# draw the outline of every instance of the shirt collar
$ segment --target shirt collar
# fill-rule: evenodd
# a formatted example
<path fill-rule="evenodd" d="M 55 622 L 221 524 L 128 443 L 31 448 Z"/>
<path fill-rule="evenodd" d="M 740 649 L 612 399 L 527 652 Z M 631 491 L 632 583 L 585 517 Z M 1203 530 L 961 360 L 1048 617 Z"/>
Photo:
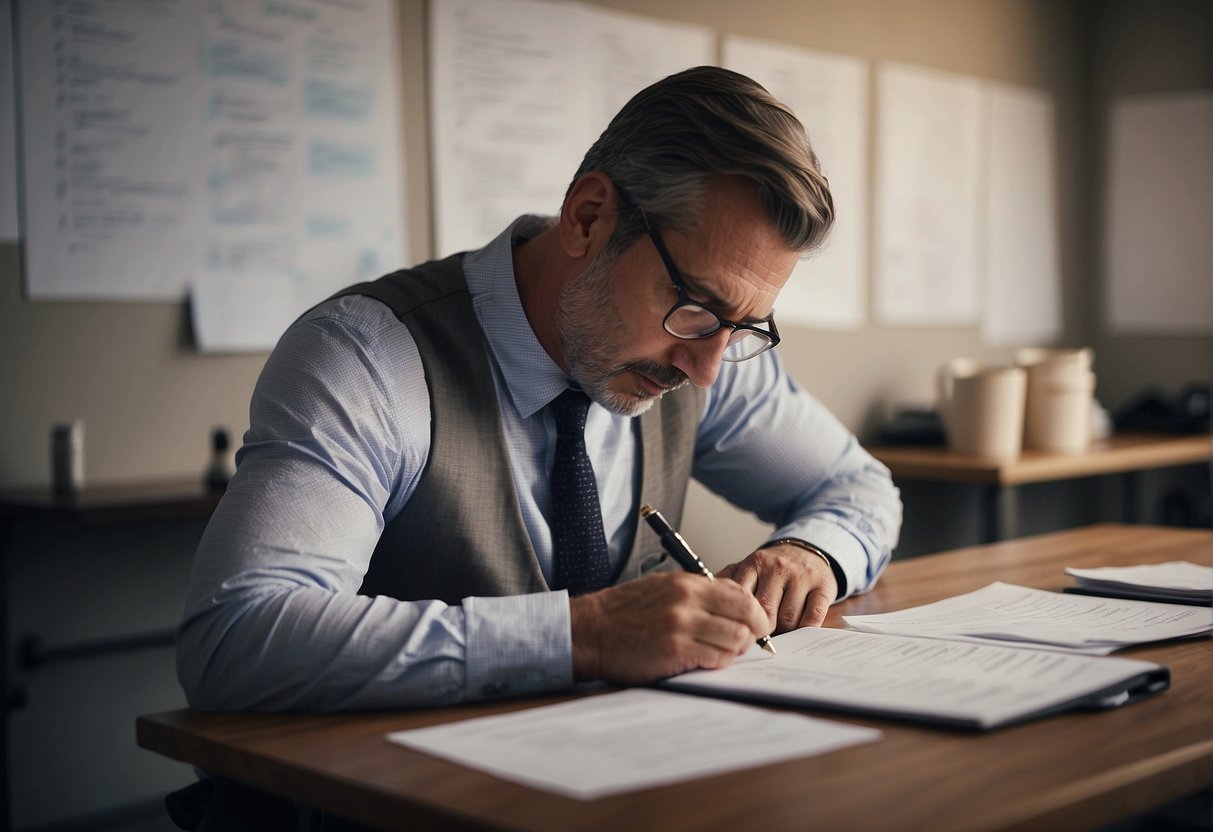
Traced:
<path fill-rule="evenodd" d="M 465 256 L 463 266 L 474 309 L 513 405 L 521 417 L 528 419 L 571 385 L 568 378 L 540 344 L 531 327 L 519 298 L 513 266 L 512 252 L 514 243 L 534 236 L 550 223 L 550 218 L 524 214 L 516 220 L 485 247 Z"/>

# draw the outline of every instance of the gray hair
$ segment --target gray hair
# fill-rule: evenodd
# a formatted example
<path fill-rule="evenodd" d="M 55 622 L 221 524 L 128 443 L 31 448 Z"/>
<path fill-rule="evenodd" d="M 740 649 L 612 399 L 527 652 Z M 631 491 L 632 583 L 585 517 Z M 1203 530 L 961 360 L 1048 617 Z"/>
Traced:
<path fill-rule="evenodd" d="M 622 251 L 644 230 L 640 210 L 657 226 L 686 232 L 694 228 L 706 188 L 713 178 L 724 174 L 744 177 L 755 183 L 761 201 L 789 247 L 804 253 L 822 245 L 834 220 L 833 202 L 827 181 L 801 123 L 792 112 L 755 81 L 738 73 L 718 67 L 702 66 L 676 73 L 640 91 L 622 108 L 586 154 L 573 182 L 589 171 L 605 172 L 623 196 L 618 224 L 605 253 L 610 257 Z"/>

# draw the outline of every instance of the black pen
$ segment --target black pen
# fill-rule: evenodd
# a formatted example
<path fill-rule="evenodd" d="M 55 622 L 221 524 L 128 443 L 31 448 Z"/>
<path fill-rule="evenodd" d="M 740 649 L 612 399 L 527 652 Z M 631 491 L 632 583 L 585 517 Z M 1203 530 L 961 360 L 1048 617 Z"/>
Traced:
<path fill-rule="evenodd" d="M 682 536 L 673 528 L 659 511 L 646 503 L 641 508 L 641 514 L 653 530 L 658 534 L 663 548 L 685 571 L 701 574 L 714 582 L 715 576 L 694 552 Z M 777 653 L 768 634 L 757 639 L 757 645 L 772 655 Z"/>

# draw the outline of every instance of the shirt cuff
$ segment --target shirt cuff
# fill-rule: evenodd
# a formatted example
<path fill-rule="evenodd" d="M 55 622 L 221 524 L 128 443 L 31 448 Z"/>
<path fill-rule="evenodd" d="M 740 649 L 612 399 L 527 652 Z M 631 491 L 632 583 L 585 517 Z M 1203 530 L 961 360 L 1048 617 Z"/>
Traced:
<path fill-rule="evenodd" d="M 811 519 L 779 528 L 771 539 L 790 537 L 802 539 L 825 552 L 836 566 L 835 574 L 841 573 L 844 585 L 840 585 L 838 595 L 835 600 L 839 601 L 853 594 L 868 590 L 870 581 L 868 577 L 870 561 L 862 546 L 853 535 L 835 524 L 823 520 Z"/>
<path fill-rule="evenodd" d="M 514 596 L 494 597 L 471 597 L 463 599 L 466 633 L 466 699 L 470 701 L 532 695 L 570 688 L 573 684 L 572 665 L 572 645 L 568 595 L 565 590 Z"/>

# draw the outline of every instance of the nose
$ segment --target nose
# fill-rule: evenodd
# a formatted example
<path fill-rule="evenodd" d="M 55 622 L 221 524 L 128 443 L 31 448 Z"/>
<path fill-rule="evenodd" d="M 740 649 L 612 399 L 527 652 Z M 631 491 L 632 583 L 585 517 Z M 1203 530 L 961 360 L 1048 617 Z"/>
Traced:
<path fill-rule="evenodd" d="M 696 387 L 707 388 L 714 384 L 719 374 L 723 354 L 728 345 L 731 329 L 722 326 L 721 330 L 705 338 L 690 340 L 678 339 L 671 356 L 671 364 L 683 372 Z"/>

